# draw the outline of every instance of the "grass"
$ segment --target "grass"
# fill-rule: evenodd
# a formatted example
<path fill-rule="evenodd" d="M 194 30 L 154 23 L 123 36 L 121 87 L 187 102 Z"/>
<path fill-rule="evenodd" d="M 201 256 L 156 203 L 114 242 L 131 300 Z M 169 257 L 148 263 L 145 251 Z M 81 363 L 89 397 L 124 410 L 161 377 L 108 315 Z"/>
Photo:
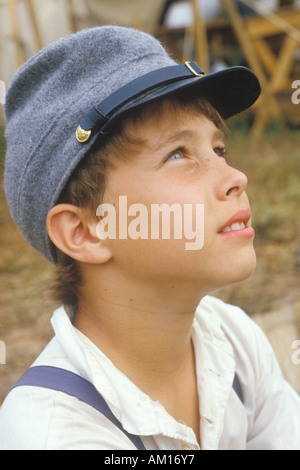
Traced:
<path fill-rule="evenodd" d="M 300 206 L 299 172 L 300 166 L 300 134 L 298 130 L 276 128 L 270 129 L 259 143 L 249 142 L 249 128 L 247 122 L 243 120 L 242 125 L 232 125 L 228 144 L 229 150 L 228 163 L 246 173 L 249 181 L 248 194 L 251 204 L 256 237 L 255 243 L 258 260 L 256 273 L 248 280 L 223 290 L 216 294 L 228 302 L 239 305 L 251 315 L 258 312 L 268 311 L 274 302 L 299 289 L 300 273 L 296 270 L 295 261 L 300 235 L 300 219 L 298 215 Z M 9 387 L 32 361 L 52 335 L 49 319 L 55 306 L 46 301 L 44 293 L 51 276 L 51 268 L 48 263 L 26 243 L 11 219 L 1 186 L 0 201 L 0 249 L 0 341 L 9 338 L 10 349 L 7 353 L 7 366 L 0 366 L 0 402 Z M 0 134 L 0 173 L 2 181 L 5 147 L 2 128 Z"/>

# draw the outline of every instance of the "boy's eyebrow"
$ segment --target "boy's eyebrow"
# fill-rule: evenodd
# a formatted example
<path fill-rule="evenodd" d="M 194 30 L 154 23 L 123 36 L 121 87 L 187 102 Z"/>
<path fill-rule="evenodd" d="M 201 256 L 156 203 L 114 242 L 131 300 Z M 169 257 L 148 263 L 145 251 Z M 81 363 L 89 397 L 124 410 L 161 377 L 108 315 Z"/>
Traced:
<path fill-rule="evenodd" d="M 154 146 L 154 150 L 155 152 L 160 150 L 161 148 L 169 146 L 171 144 L 176 142 L 181 139 L 190 139 L 194 133 L 193 131 L 186 129 L 188 130 L 183 130 L 179 132 L 175 132 L 167 136 L 166 138 L 164 135 L 157 145 Z"/>
<path fill-rule="evenodd" d="M 186 139 L 189 140 L 193 137 L 195 136 L 195 130 L 186 129 L 178 132 L 175 132 L 171 134 L 165 138 L 163 136 L 163 138 L 158 144 L 154 145 L 153 150 L 156 152 L 162 149 L 163 148 L 168 146 L 173 143 L 177 142 L 182 139 Z M 222 140 L 225 144 L 225 138 L 224 134 L 221 130 L 217 129 L 216 130 L 213 135 L 213 139 L 218 140 Z"/>
<path fill-rule="evenodd" d="M 215 133 L 214 137 L 216 140 L 219 139 L 223 141 L 225 144 L 226 140 L 225 137 L 224 132 L 223 132 L 219 129 L 215 131 Z"/>

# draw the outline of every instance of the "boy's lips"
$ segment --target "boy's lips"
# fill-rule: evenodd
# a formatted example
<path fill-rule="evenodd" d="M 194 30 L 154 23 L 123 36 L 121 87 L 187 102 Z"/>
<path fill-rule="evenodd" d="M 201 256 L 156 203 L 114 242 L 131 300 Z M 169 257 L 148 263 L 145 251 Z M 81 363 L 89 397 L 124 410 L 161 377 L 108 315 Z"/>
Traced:
<path fill-rule="evenodd" d="M 233 237 L 251 238 L 254 237 L 255 233 L 254 229 L 251 226 L 251 213 L 249 208 L 245 208 L 240 210 L 233 215 L 221 228 L 218 233 L 224 237 L 224 236 L 232 238 Z"/>

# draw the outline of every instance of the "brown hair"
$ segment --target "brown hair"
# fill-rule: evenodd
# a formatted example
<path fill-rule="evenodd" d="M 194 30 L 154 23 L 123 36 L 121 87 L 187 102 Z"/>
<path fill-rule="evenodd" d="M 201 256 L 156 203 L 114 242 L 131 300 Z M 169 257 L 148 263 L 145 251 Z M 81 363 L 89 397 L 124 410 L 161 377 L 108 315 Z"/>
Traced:
<path fill-rule="evenodd" d="M 125 155 L 134 155 L 133 147 L 143 143 L 125 131 L 123 126 L 120 122 L 116 130 L 110 135 L 86 157 L 78 166 L 68 182 L 57 203 L 68 203 L 88 210 L 92 217 L 96 217 L 96 209 L 102 201 L 105 190 L 108 167 L 112 165 L 112 156 L 123 159 Z M 52 283 L 50 287 L 50 295 L 53 300 L 61 304 L 71 307 L 76 312 L 77 304 L 78 288 L 82 283 L 78 262 L 55 248 L 57 262 Z M 212 121 L 218 129 L 225 130 L 225 125 L 220 115 L 208 101 L 200 97 L 196 97 L 191 93 L 182 92 L 175 97 L 165 98 L 171 100 L 175 107 L 189 108 L 203 115 Z M 159 115 L 164 100 L 160 100 L 137 110 L 131 117 L 136 122 L 140 121 L 146 114 Z"/>

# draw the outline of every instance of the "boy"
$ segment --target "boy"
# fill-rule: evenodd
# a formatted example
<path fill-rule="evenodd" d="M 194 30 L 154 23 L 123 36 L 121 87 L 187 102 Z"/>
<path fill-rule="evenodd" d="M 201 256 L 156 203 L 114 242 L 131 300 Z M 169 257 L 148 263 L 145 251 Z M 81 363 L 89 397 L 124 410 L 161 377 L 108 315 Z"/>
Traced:
<path fill-rule="evenodd" d="M 261 93 L 257 79 L 249 69 L 236 68 L 205 76 L 197 64 L 177 65 L 154 38 L 131 29 L 107 26 L 83 31 L 60 41 L 41 52 L 19 71 L 8 92 L 6 110 L 7 149 L 5 187 L 13 217 L 30 243 L 56 265 L 55 295 L 64 306 L 56 311 L 52 319 L 55 336 L 20 383 L 8 395 L 0 414 L 0 448 L 5 449 L 104 449 L 108 450 L 257 449 L 300 449 L 300 399 L 283 379 L 267 339 L 242 311 L 207 295 L 221 288 L 249 277 L 255 268 L 254 237 L 244 175 L 227 164 L 223 120 L 251 106 Z M 167 209 L 174 224 L 167 227 L 162 213 L 155 220 L 153 208 Z"/>

